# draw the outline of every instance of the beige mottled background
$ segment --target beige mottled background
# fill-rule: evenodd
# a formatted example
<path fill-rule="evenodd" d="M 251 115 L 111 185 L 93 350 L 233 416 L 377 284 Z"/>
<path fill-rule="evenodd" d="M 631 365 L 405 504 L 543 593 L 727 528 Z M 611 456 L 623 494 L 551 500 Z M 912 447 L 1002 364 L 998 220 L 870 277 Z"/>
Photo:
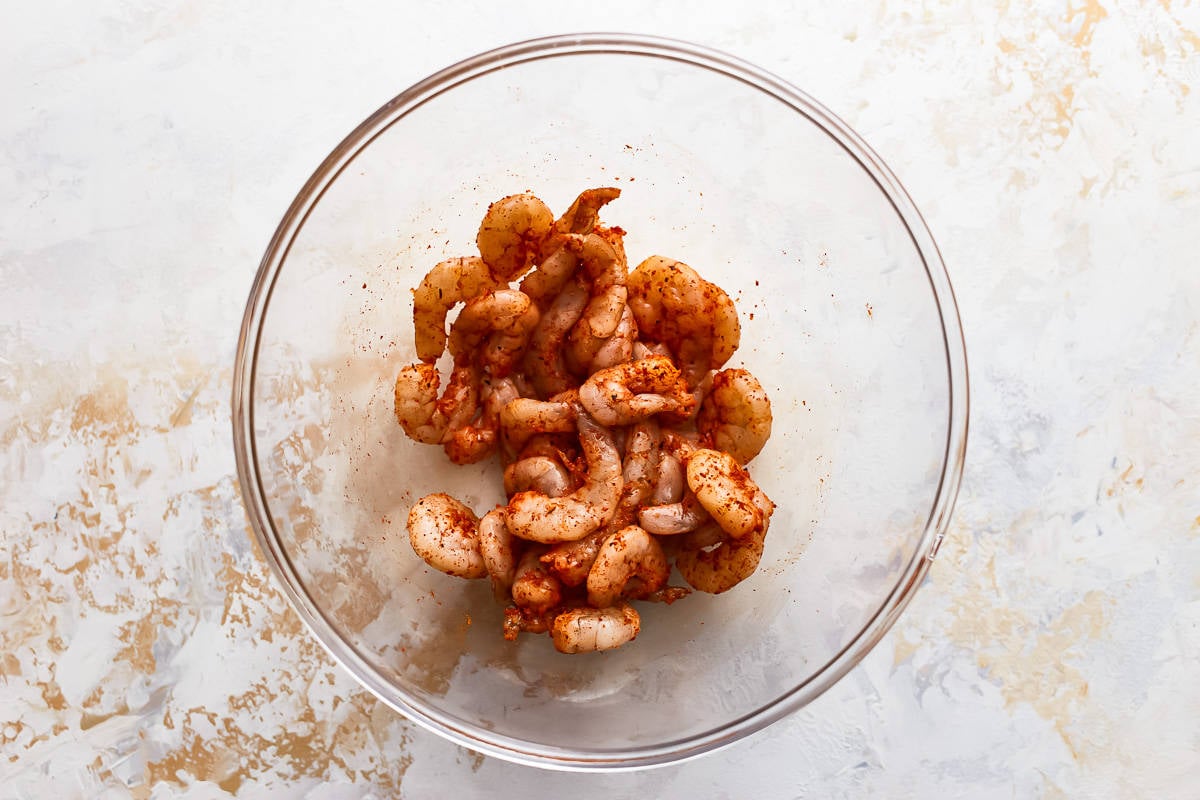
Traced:
<path fill-rule="evenodd" d="M 1200 796 L 1200 446 L 1200 4 L 1133 2 L 759 4 L 737 13 L 724 3 L 450 4 L 52 2 L 7 8 L 0 31 L 0 757 L 0 798 L 422 797 L 561 796 L 731 797 L 1194 798 Z M 905 182 L 939 240 L 958 293 L 967 332 L 975 402 L 967 474 L 953 532 L 906 617 L 854 673 L 803 712 L 734 748 L 680 767 L 614 777 L 547 774 L 475 756 L 413 726 L 363 692 L 303 631 L 251 544 L 234 474 L 228 401 L 235 332 L 258 259 L 281 213 L 312 168 L 358 121 L 405 86 L 454 60 L 513 39 L 597 27 L 691 38 L 761 64 L 815 95 L 862 133 Z"/>

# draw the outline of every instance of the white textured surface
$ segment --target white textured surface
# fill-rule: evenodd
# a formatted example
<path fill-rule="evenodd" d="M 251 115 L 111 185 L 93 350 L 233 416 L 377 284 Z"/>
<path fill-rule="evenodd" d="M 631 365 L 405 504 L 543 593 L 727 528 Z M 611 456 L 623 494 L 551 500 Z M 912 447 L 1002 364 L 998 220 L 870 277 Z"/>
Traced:
<path fill-rule="evenodd" d="M 1176 3 L 1039 3 L 1032 7 L 876 3 L 800 13 L 773 3 L 740 17 L 719 4 L 589 6 L 468 3 L 431 11 L 394 4 L 227 3 L 159 8 L 135 4 L 43 4 L 8 15 L 0 44 L 0 568 L 0 797 L 491 797 L 497 785 L 526 796 L 800 797 L 1195 797 L 1200 781 L 1200 273 L 1200 8 Z M 476 757 L 412 726 L 368 697 L 307 638 L 250 546 L 233 470 L 227 399 L 236 327 L 260 252 L 295 190 L 338 139 L 389 96 L 448 62 L 517 38 L 598 27 L 690 38 L 757 62 L 811 92 L 862 133 L 904 181 L 938 237 L 962 306 L 973 373 L 974 409 L 966 480 L 951 537 L 905 618 L 855 672 L 804 712 L 729 750 L 676 768 L 605 777 L 548 774 Z"/>

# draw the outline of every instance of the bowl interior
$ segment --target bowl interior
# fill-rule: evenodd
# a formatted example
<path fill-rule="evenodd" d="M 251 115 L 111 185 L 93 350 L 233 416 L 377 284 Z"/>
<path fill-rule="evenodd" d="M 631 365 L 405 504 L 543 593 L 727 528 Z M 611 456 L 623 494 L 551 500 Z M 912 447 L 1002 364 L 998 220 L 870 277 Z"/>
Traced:
<path fill-rule="evenodd" d="M 946 460 L 950 391 L 942 321 L 921 254 L 892 203 L 860 162 L 811 119 L 746 82 L 661 55 L 578 52 L 506 65 L 431 96 L 370 141 L 333 180 L 290 241 L 259 328 L 251 389 L 252 441 L 267 525 L 296 581 L 331 629 L 318 634 L 355 654 L 347 665 L 390 702 L 470 742 L 495 742 L 534 755 L 608 759 L 721 733 L 818 680 L 824 667 L 861 635 L 929 541 L 924 536 Z M 411 503 L 428 492 L 447 491 L 482 512 L 503 499 L 497 462 L 457 468 L 438 449 L 407 440 L 391 415 L 391 386 L 398 368 L 414 361 L 410 290 L 439 259 L 473 253 L 477 225 L 490 200 L 531 189 L 559 214 L 581 189 L 603 184 L 623 189 L 601 218 L 626 229 L 630 265 L 654 253 L 684 260 L 735 298 L 743 325 L 742 346 L 729 364 L 750 369 L 770 392 L 775 434 L 750 471 L 778 505 L 759 572 L 724 596 L 693 595 L 670 607 L 642 603 L 643 632 L 633 644 L 610 653 L 570 657 L 556 654 L 546 636 L 505 643 L 487 582 L 458 580 L 428 569 L 409 549 L 404 523 Z"/>

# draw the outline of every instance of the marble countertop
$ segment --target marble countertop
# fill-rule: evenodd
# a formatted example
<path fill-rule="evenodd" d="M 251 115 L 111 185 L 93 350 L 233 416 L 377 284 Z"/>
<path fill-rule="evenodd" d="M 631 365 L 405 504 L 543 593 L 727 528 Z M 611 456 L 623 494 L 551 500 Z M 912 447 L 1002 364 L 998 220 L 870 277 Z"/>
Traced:
<path fill-rule="evenodd" d="M 0 798 L 493 797 L 499 785 L 522 797 L 733 797 L 1194 798 L 1200 786 L 1200 150 L 1200 7 L 1182 2 L 937 3 L 765 4 L 740 14 L 724 3 L 610 3 L 603 11 L 556 4 L 241 3 L 159 4 L 107 0 L 89 5 L 50 2 L 21 8 L 0 31 L 0 333 Z M 753 61 L 804 88 L 855 127 L 903 179 L 938 239 L 958 294 L 971 358 L 974 400 L 966 476 L 951 534 L 904 618 L 856 670 L 807 709 L 730 749 L 673 768 L 606 776 L 545 773 L 472 754 L 409 723 L 361 689 L 307 634 L 251 546 L 234 470 L 228 403 L 236 330 L 260 254 L 293 194 L 337 140 L 390 96 L 451 61 L 516 39 L 596 27 L 690 38 Z"/>

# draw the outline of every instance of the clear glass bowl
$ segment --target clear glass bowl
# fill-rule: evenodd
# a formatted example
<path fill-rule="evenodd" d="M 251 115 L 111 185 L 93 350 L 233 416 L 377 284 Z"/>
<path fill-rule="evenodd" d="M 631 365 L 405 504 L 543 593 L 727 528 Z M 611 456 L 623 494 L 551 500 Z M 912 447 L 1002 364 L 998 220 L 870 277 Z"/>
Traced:
<path fill-rule="evenodd" d="M 931 235 L 900 183 L 857 135 L 813 99 L 768 73 L 728 56 L 680 42 L 627 35 L 572 35 L 515 44 L 449 67 L 389 101 L 340 143 L 295 198 L 269 245 L 251 292 L 240 337 L 233 394 L 234 439 L 244 497 L 260 546 L 296 609 L 320 641 L 363 685 L 406 716 L 466 747 L 516 762 L 568 769 L 629 768 L 669 763 L 727 745 L 804 706 L 850 670 L 889 629 L 920 583 L 945 531 L 962 472 L 968 404 L 965 352 L 951 286 Z M 407 440 L 392 418 L 391 385 L 400 366 L 413 361 L 410 290 L 436 261 L 473 252 L 476 228 L 490 200 L 531 189 L 559 213 L 583 187 L 622 187 L 602 218 L 626 229 L 631 264 L 655 252 L 683 260 L 726 289 L 739 306 L 743 345 L 730 363 L 755 373 L 774 399 L 774 435 L 750 471 L 778 505 L 758 573 L 723 596 L 695 594 L 670 607 L 642 603 L 643 632 L 634 643 L 610 653 L 563 657 L 543 635 L 505 643 L 487 581 L 463 581 L 429 570 L 409 549 L 404 524 L 411 502 L 430 491 L 447 491 L 482 511 L 503 498 L 496 463 L 453 467 L 438 449 Z"/>

